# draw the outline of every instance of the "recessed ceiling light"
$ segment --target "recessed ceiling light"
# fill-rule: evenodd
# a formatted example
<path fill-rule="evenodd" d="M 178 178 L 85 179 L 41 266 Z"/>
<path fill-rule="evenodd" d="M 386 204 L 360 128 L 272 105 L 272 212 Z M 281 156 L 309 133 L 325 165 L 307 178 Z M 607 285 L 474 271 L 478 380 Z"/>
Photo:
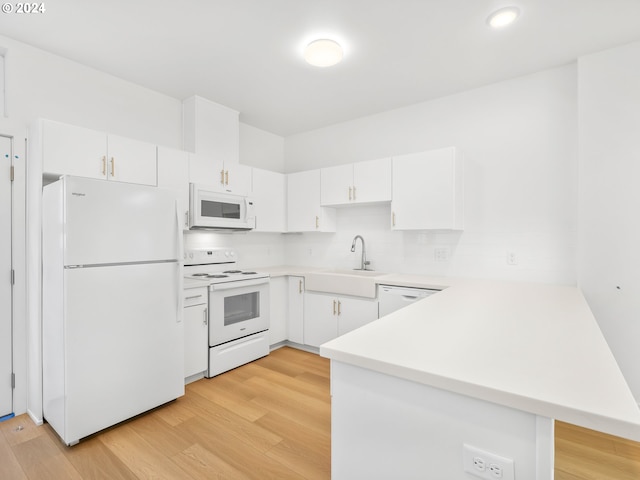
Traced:
<path fill-rule="evenodd" d="M 502 8 L 492 13 L 487 19 L 487 23 L 493 28 L 501 28 L 506 26 L 512 23 L 519 16 L 520 12 L 519 8 L 514 6 Z"/>
<path fill-rule="evenodd" d="M 309 64 L 320 67 L 326 67 L 334 65 L 340 62 L 343 57 L 343 48 L 336 42 L 329 39 L 319 39 L 308 44 L 304 51 L 304 58 Z"/>

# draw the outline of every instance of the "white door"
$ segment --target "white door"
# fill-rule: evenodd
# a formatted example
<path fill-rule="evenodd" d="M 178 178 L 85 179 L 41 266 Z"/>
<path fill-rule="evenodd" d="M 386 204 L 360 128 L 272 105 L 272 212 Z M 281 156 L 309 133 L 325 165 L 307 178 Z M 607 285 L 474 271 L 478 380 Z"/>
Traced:
<path fill-rule="evenodd" d="M 11 272 L 12 266 L 11 255 L 12 251 L 11 240 L 12 225 L 11 216 L 12 197 L 11 192 L 10 170 L 12 162 L 12 141 L 10 137 L 0 136 L 0 260 L 0 417 L 12 412 L 12 384 L 11 380 L 12 368 L 12 291 Z"/>
<path fill-rule="evenodd" d="M 391 201 L 392 197 L 392 169 L 391 158 L 380 159 L 354 163 L 354 188 L 352 193 L 354 202 L 359 203 Z"/>
<path fill-rule="evenodd" d="M 304 344 L 316 347 L 338 336 L 338 302 L 337 298 L 329 295 L 317 294 L 306 292 L 304 300 L 304 317 L 303 321 L 304 339 Z"/>
<path fill-rule="evenodd" d="M 353 201 L 353 164 L 347 164 L 321 169 L 321 205 L 335 205 L 348 204 Z"/>

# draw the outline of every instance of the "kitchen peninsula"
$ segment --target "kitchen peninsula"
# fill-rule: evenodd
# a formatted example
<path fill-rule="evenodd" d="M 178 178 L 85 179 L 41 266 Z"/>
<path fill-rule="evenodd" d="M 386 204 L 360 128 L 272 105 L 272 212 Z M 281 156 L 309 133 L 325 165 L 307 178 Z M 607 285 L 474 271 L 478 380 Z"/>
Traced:
<path fill-rule="evenodd" d="M 441 292 L 322 345 L 319 354 L 331 359 L 332 409 L 332 478 L 432 478 L 465 479 L 474 478 L 463 470 L 463 446 L 471 446 L 507 460 L 502 478 L 541 480 L 553 478 L 553 419 L 640 441 L 640 411 L 580 290 L 574 287 L 526 283 L 473 280 L 459 282 Z M 401 275 L 386 275 L 383 282 L 420 285 L 419 276 L 403 280 Z M 490 478 L 484 470 L 476 478 Z M 447 287 L 446 278 L 438 281 Z"/>

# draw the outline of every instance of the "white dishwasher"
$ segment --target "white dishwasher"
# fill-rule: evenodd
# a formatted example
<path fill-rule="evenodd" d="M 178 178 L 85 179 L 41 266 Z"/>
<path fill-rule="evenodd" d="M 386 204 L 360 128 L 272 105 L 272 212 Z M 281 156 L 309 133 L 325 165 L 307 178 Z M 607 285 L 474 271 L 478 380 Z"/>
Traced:
<path fill-rule="evenodd" d="M 385 285 L 379 285 L 379 306 L 378 319 L 386 315 L 402 308 L 414 302 L 427 297 L 440 291 L 440 290 L 393 286 Z"/>

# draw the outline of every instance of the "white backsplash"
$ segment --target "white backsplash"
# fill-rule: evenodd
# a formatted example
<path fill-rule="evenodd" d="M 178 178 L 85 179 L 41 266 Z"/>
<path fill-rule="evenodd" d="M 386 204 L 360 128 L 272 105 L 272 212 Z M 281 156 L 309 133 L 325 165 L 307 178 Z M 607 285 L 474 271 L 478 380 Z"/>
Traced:
<path fill-rule="evenodd" d="M 362 235 L 365 240 L 367 259 L 371 261 L 370 268 L 385 273 L 411 273 L 429 275 L 500 279 L 568 284 L 575 285 L 575 231 L 473 232 L 437 232 L 391 231 L 389 226 L 390 206 L 386 204 L 337 209 L 337 233 L 278 234 L 274 233 L 219 233 L 199 231 L 185 233 L 185 248 L 234 247 L 238 252 L 238 266 L 242 268 L 256 268 L 279 265 L 291 265 L 330 268 L 359 268 L 361 256 L 361 242 L 357 242 L 355 254 L 350 251 L 354 235 Z M 515 253 L 515 266 L 507 263 L 507 252 Z M 447 258 L 441 261 L 436 258 L 436 250 L 444 253 Z"/>

